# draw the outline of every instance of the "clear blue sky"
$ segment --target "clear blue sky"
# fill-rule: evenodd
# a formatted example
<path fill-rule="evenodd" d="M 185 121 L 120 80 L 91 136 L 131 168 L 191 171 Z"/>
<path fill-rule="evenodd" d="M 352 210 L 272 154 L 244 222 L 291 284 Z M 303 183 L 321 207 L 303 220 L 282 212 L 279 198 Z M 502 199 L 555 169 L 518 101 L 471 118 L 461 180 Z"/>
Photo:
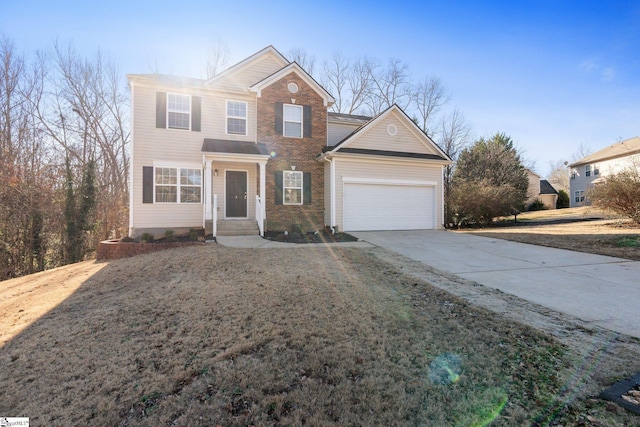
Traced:
<path fill-rule="evenodd" d="M 560 0 L 494 1 L 301 1 L 153 1 L 120 0 L 100 1 L 0 0 L 0 33 L 12 39 L 20 51 L 29 54 L 38 49 L 49 49 L 56 38 L 63 42 L 71 41 L 82 54 L 93 55 L 99 48 L 117 63 L 123 74 L 157 71 L 201 78 L 207 49 L 219 38 L 230 47 L 232 64 L 271 44 L 284 54 L 297 47 L 316 57 L 316 67 L 335 50 L 347 56 L 365 55 L 384 60 L 394 57 L 407 64 L 415 80 L 431 74 L 440 78 L 453 95 L 447 108 L 459 107 L 472 126 L 475 137 L 491 135 L 499 130 L 511 136 L 540 174 L 547 174 L 550 161 L 569 160 L 582 143 L 595 151 L 619 140 L 640 135 L 640 0 L 564 1 Z"/>

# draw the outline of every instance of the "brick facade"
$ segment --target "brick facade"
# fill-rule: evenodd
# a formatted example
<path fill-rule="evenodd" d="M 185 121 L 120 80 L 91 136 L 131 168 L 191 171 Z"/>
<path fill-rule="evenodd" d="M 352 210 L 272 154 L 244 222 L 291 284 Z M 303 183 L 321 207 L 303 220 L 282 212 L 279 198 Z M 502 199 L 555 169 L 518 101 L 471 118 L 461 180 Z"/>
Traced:
<path fill-rule="evenodd" d="M 259 143 L 265 143 L 272 156 L 266 167 L 266 202 L 267 230 L 280 231 L 294 231 L 299 226 L 303 232 L 319 230 L 324 228 L 324 165 L 315 160 L 326 145 L 327 137 L 327 108 L 323 103 L 322 97 L 300 77 L 293 72 L 263 89 L 257 103 L 257 138 Z M 307 205 L 275 205 L 275 179 L 276 171 L 291 170 L 292 165 L 296 167 L 296 171 L 311 173 L 311 203 Z M 275 126 L 275 106 L 277 102 L 311 107 L 311 136 L 304 138 L 285 137 L 276 133 Z M 299 90 L 294 95 L 288 91 L 287 85 L 292 82 L 297 84 Z"/>

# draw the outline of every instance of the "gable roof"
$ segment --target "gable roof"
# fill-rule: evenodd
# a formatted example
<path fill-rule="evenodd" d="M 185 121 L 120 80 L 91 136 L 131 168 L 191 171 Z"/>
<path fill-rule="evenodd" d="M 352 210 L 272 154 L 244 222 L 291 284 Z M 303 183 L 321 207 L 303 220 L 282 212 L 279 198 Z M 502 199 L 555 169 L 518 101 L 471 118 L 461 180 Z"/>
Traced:
<path fill-rule="evenodd" d="M 261 90 L 266 87 L 279 80 L 291 72 L 295 73 L 318 93 L 323 98 L 325 106 L 331 106 L 336 100 L 298 64 L 293 62 L 253 85 L 249 89 L 254 92 L 256 92 L 259 98 L 261 95 Z"/>
<path fill-rule="evenodd" d="M 445 161 L 451 163 L 451 158 L 421 129 L 416 124 L 398 105 L 394 104 L 373 118 L 366 124 L 360 127 L 335 145 L 329 147 L 325 147 L 323 156 L 334 153 L 339 152 L 359 154 L 367 154 L 391 156 L 402 157 L 425 158 Z M 429 154 L 400 152 L 396 151 L 369 150 L 363 149 L 349 148 L 350 143 L 380 122 L 386 117 L 394 112 L 400 113 L 401 120 L 404 121 L 425 146 L 431 145 L 438 153 L 437 155 Z"/>
<path fill-rule="evenodd" d="M 546 194 L 558 194 L 558 191 L 552 186 L 548 180 L 540 180 L 540 193 L 541 195 Z"/>
<path fill-rule="evenodd" d="M 616 143 L 598 151 L 579 160 L 568 165 L 569 167 L 573 167 L 589 163 L 611 159 L 640 153 L 640 136 L 639 136 Z"/>
<path fill-rule="evenodd" d="M 239 71 L 255 62 L 266 55 L 273 55 L 278 61 L 282 62 L 282 67 L 290 63 L 280 52 L 271 45 L 268 46 L 217 74 L 210 79 L 206 81 L 206 84 L 211 84 L 229 75 Z"/>

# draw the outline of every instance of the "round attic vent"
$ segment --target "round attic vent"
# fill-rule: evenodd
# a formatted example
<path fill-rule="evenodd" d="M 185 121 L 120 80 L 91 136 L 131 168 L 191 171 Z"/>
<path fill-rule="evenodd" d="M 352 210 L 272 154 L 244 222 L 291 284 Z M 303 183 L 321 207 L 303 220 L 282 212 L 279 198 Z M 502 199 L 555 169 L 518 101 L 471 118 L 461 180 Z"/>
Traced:
<path fill-rule="evenodd" d="M 292 82 L 290 83 L 288 83 L 287 88 L 289 92 L 294 94 L 298 92 L 299 89 L 297 84 Z"/>
<path fill-rule="evenodd" d="M 393 124 L 389 124 L 387 127 L 387 133 L 391 136 L 395 136 L 397 133 L 397 127 Z"/>

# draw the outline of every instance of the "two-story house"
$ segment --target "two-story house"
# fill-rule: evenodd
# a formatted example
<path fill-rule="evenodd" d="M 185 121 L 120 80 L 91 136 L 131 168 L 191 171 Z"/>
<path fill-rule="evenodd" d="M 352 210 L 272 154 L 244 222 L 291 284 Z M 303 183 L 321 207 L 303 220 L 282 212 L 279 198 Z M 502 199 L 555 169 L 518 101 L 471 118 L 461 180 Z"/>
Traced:
<path fill-rule="evenodd" d="M 570 191 L 571 207 L 575 207 L 582 206 L 589 203 L 585 192 L 593 185 L 604 181 L 608 175 L 615 174 L 629 167 L 640 167 L 640 137 L 636 137 L 616 143 L 594 153 L 568 165 L 571 171 L 570 182 Z"/>
<path fill-rule="evenodd" d="M 208 80 L 149 74 L 128 76 L 131 90 L 132 122 L 130 212 L 130 236 L 147 232 L 158 235 L 169 229 L 179 233 L 194 228 L 204 228 L 215 235 L 224 224 L 234 220 L 257 224 L 256 232 L 293 230 L 316 231 L 327 226 L 339 231 L 413 229 L 433 229 L 443 227 L 442 169 L 452 160 L 395 104 L 374 118 L 361 116 L 329 113 L 334 98 L 295 62 L 290 62 L 270 45 Z"/>

